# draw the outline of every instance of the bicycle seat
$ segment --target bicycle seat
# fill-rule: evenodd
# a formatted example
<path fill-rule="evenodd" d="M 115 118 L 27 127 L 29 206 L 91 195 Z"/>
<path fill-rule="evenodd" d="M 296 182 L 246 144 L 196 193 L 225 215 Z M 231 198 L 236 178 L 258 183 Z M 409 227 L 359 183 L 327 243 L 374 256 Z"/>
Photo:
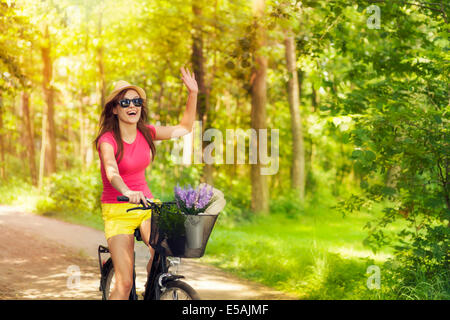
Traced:
<path fill-rule="evenodd" d="M 139 228 L 136 228 L 134 232 L 134 235 L 137 241 L 143 241 L 141 235 Z"/>

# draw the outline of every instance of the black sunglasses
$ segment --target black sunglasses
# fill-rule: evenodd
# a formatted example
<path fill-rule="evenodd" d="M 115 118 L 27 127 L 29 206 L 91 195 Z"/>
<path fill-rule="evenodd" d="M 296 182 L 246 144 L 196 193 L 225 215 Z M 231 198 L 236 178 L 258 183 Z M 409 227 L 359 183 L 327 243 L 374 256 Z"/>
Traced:
<path fill-rule="evenodd" d="M 141 98 L 136 98 L 132 99 L 123 99 L 119 101 L 119 103 L 122 108 L 125 108 L 130 106 L 131 102 L 137 107 L 141 107 L 143 105 L 143 101 L 145 101 Z"/>

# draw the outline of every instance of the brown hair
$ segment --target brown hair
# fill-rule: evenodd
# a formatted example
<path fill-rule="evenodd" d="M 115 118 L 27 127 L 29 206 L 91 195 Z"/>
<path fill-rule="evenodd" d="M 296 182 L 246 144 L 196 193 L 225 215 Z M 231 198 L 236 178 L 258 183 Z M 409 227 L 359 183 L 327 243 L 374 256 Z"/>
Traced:
<path fill-rule="evenodd" d="M 118 103 L 125 95 L 128 90 L 134 90 L 129 88 L 126 88 L 118 93 L 114 98 L 104 106 L 100 119 L 99 126 L 99 133 L 94 141 L 96 149 L 98 149 L 98 142 L 100 138 L 104 133 L 108 132 L 112 132 L 115 140 L 118 146 L 115 156 L 119 163 L 123 156 L 123 144 L 120 131 L 118 116 L 113 113 L 113 109 Z M 150 148 L 152 152 L 152 162 L 155 156 L 156 150 L 150 130 L 145 124 L 146 124 L 148 116 L 147 109 L 147 103 L 144 98 L 144 102 L 141 108 L 141 114 L 137 124 L 137 129 L 142 133 Z"/>

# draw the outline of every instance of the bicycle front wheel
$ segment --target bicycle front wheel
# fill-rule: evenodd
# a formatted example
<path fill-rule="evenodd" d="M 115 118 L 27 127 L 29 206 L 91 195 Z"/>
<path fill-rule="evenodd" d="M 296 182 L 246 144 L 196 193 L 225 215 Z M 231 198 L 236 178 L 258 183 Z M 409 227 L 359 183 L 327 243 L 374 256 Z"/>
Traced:
<path fill-rule="evenodd" d="M 165 291 L 160 294 L 159 300 L 200 300 L 200 296 L 198 294 L 191 286 L 186 283 L 182 281 L 177 280 L 175 281 L 170 281 L 165 284 Z"/>

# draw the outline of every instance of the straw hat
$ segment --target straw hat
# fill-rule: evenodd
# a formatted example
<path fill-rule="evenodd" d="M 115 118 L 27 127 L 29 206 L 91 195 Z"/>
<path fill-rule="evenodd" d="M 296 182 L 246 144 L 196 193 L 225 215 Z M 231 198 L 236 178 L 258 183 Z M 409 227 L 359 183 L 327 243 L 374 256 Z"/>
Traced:
<path fill-rule="evenodd" d="M 122 80 L 118 80 L 115 84 L 113 91 L 109 94 L 105 101 L 105 105 L 109 102 L 114 99 L 119 92 L 125 89 L 133 89 L 137 91 L 141 98 L 145 99 L 146 101 L 146 95 L 144 90 L 138 86 L 132 85 L 126 81 Z"/>

